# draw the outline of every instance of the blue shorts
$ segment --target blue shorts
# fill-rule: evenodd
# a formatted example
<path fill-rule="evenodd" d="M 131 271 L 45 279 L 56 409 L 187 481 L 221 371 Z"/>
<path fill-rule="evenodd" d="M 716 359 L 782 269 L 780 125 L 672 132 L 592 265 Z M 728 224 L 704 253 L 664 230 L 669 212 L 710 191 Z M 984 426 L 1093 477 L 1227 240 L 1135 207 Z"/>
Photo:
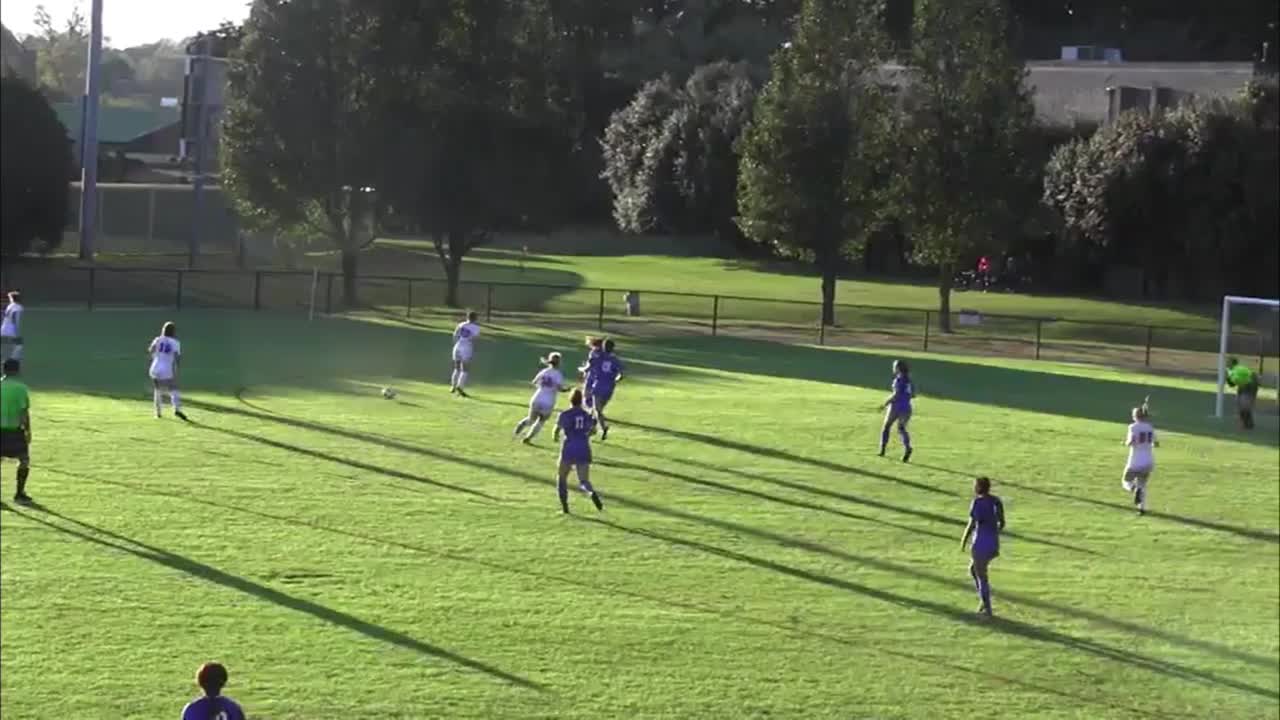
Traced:
<path fill-rule="evenodd" d="M 912 412 L 911 408 L 902 409 L 891 406 L 886 413 L 885 425 L 888 426 L 896 422 L 905 427 L 911 418 Z"/>
<path fill-rule="evenodd" d="M 598 409 L 607 405 L 611 399 L 614 389 L 593 388 L 590 394 L 593 404 Z"/>
<path fill-rule="evenodd" d="M 971 549 L 971 556 L 973 560 L 977 562 L 988 563 L 999 556 L 999 548 L 998 544 L 983 543 L 975 542 Z"/>
<path fill-rule="evenodd" d="M 566 444 L 562 447 L 560 457 L 560 464 L 565 465 L 579 466 L 592 464 L 592 454 L 590 446 L 571 446 Z"/>

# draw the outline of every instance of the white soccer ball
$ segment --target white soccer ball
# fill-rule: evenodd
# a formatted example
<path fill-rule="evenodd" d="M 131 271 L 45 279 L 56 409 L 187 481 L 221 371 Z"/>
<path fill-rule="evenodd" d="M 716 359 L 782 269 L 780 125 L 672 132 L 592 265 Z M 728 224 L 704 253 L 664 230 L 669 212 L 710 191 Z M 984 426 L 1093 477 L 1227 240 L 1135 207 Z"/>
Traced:
<path fill-rule="evenodd" d="M 388 387 L 384 387 L 381 392 L 383 398 L 390 400 L 395 398 L 397 393 L 393 388 Z"/>

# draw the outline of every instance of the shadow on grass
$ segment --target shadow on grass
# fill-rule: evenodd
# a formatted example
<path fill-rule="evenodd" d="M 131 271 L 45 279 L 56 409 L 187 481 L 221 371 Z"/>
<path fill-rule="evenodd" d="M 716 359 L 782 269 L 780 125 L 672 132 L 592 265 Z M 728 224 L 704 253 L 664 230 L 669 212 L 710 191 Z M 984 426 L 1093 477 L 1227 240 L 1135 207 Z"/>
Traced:
<path fill-rule="evenodd" d="M 966 520 L 868 498 L 829 491 L 795 482 L 775 479 L 761 474 L 742 471 L 726 467 L 718 468 L 709 464 L 693 462 L 696 466 L 709 470 L 738 476 L 744 478 L 886 511 L 905 515 L 962 529 L 967 524 Z M 599 464 L 610 465 L 642 471 L 659 476 L 665 476 L 688 483 L 714 488 L 802 508 L 832 513 L 926 535 L 948 541 L 956 541 L 959 533 L 950 535 L 900 525 L 877 519 L 847 513 L 824 506 L 787 499 L 674 472 L 634 464 L 600 460 Z M 1096 556 L 1101 554 L 1090 549 L 1011 531 L 1003 531 L 1002 536 L 1057 549 Z M 664 459 L 673 464 L 680 464 L 688 461 L 666 458 L 659 454 L 627 449 L 631 452 Z"/>
<path fill-rule="evenodd" d="M 59 470 L 57 472 L 116 487 L 132 493 L 141 492 L 186 503 L 195 502 L 225 511 L 236 512 L 295 527 L 324 533 L 382 547 L 391 547 L 440 559 L 531 579 L 545 583 L 556 583 L 607 596 L 624 597 L 664 607 L 676 608 L 800 636 L 929 666 L 977 676 L 986 681 L 994 679 L 1003 684 L 1089 705 L 1096 705 L 1124 711 L 1133 715 L 1155 718 L 1176 717 L 1178 713 L 1122 705 L 1094 694 L 1085 696 L 991 672 L 897 650 L 893 650 L 802 627 L 798 625 L 762 619 L 719 607 L 678 600 L 667 595 L 657 596 L 617 587 L 598 584 L 578 579 L 480 559 L 471 556 L 428 548 L 404 542 L 302 520 L 291 516 L 274 514 L 185 494 L 169 492 L 130 483 L 69 473 Z"/>
<path fill-rule="evenodd" d="M 83 541 L 149 561 L 209 582 L 250 595 L 363 635 L 372 639 L 452 663 L 526 689 L 545 691 L 543 687 L 534 682 L 487 664 L 421 641 L 404 634 L 307 600 L 290 595 L 177 554 L 147 544 L 44 508 L 39 511 L 76 527 L 50 521 L 32 512 L 23 512 L 5 507 L 27 519 Z"/>
<path fill-rule="evenodd" d="M 1263 530 L 1153 510 L 1147 510 L 1144 517 L 1170 521 L 1201 529 L 1234 535 L 1249 540 L 1280 544 L 1280 534 Z M 998 484 L 1050 497 L 1083 503 L 1096 507 L 1111 509 L 1131 515 L 1134 511 L 1131 504 L 1119 504 L 1098 500 L 1087 496 L 1064 493 L 1002 479 L 997 479 Z M 919 467 L 935 471 L 968 477 L 974 477 L 960 471 L 928 465 L 917 465 Z"/>
<path fill-rule="evenodd" d="M 809 582 L 843 590 L 884 602 L 970 625 L 983 625 L 1001 633 L 1059 646 L 1166 676 L 1229 688 L 1269 699 L 1280 699 L 1280 691 L 1261 687 L 1183 665 L 1019 621 L 1005 618 L 996 618 L 989 622 L 980 621 L 976 614 L 957 610 L 954 606 L 894 593 L 869 586 L 688 539 L 647 530 L 630 528 L 610 521 L 596 519 L 597 523 L 627 534 L 701 552 Z"/>
<path fill-rule="evenodd" d="M 1040 413 L 1127 424 L 1129 409 L 1151 394 L 1161 427 L 1180 432 L 1264 445 L 1280 445 L 1280 432 L 1243 434 L 1207 421 L 1216 396 L 1211 387 L 1198 391 L 1163 386 L 1153 389 L 1140 384 L 978 364 L 938 357 L 912 359 L 913 379 L 921 397 L 921 411 L 926 412 L 929 397 Z M 630 349 L 630 356 L 655 362 L 851 386 L 888 392 L 894 355 L 851 352 L 736 338 L 673 337 L 664 339 L 660 347 L 639 345 Z"/>
<path fill-rule="evenodd" d="M 701 525 L 816 554 L 953 589 L 969 591 L 972 587 L 968 582 L 888 561 L 851 553 L 813 542 L 733 522 L 666 507 L 615 493 L 601 491 L 612 505 L 639 510 L 655 515 Z M 544 476 L 471 458 L 465 458 L 378 435 L 366 435 L 324 426 L 281 415 L 268 415 L 238 408 L 204 405 L 208 410 L 273 422 L 400 450 L 515 479 L 551 491 L 554 486 Z M 1261 667 L 1275 668 L 1276 658 L 1263 657 L 1212 642 L 1191 638 L 1026 595 L 1003 592 L 1004 598 L 1041 610 L 1095 623 L 1116 630 L 1159 640 Z"/>

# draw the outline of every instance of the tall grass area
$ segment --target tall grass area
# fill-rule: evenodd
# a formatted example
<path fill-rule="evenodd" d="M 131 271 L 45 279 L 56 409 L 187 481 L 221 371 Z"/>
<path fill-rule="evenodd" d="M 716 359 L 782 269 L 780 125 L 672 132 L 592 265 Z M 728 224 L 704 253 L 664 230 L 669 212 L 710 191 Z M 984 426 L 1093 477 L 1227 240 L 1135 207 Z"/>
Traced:
<path fill-rule="evenodd" d="M 485 326 L 472 371 L 472 401 L 448 395 L 450 328 L 445 321 L 372 314 L 303 322 L 297 314 L 185 310 L 178 318 L 189 425 L 152 417 L 143 348 L 170 312 L 44 312 L 32 303 L 25 375 L 34 401 L 33 510 L 7 504 L 0 516 L 0 716 L 27 719 L 176 717 L 198 663 L 215 658 L 231 668 L 230 693 L 256 718 L 945 718 L 970 716 L 976 702 L 990 718 L 1277 718 L 1280 714 L 1280 435 L 1274 416 L 1252 435 L 1208 418 L 1212 389 L 1190 381 L 1032 361 L 916 356 L 916 456 L 910 465 L 875 453 L 891 355 L 710 337 L 618 337 L 630 370 L 613 403 L 615 429 L 596 449 L 592 478 L 605 497 L 604 514 L 574 496 L 572 516 L 559 515 L 549 430 L 530 448 L 511 442 L 510 427 L 523 415 L 538 355 L 559 348 L 573 361 L 586 326 L 549 329 L 511 322 Z M 959 543 L 975 474 L 990 474 L 1007 507 L 1010 528 L 992 572 L 997 619 L 981 623 Z M 1162 437 L 1147 517 L 1137 517 L 1120 485 L 1128 409 L 1150 393 Z"/>

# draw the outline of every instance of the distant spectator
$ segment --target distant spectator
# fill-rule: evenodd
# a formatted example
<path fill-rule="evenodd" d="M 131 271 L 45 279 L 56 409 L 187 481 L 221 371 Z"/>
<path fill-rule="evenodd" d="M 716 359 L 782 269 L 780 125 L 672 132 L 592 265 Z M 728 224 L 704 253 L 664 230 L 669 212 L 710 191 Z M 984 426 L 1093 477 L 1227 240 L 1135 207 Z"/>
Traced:
<path fill-rule="evenodd" d="M 984 291 L 990 284 L 991 262 L 989 257 L 985 255 L 979 258 L 977 265 L 977 270 L 979 282 Z"/>
<path fill-rule="evenodd" d="M 1260 385 L 1259 375 L 1251 368 L 1232 357 L 1227 363 L 1226 383 L 1237 389 L 1237 405 L 1241 426 L 1247 430 L 1252 430 L 1254 426 L 1253 412 Z"/>
<path fill-rule="evenodd" d="M 182 713 L 181 720 L 245 720 L 245 716 L 240 706 L 234 701 L 220 694 L 228 679 L 228 672 L 222 664 L 214 662 L 202 664 L 197 672 L 196 679 L 197 684 L 202 690 L 204 695 L 187 704 Z"/>
<path fill-rule="evenodd" d="M 640 312 L 639 299 L 639 294 L 634 291 L 629 291 L 624 295 L 625 311 L 626 315 L 630 317 L 639 316 Z"/>

